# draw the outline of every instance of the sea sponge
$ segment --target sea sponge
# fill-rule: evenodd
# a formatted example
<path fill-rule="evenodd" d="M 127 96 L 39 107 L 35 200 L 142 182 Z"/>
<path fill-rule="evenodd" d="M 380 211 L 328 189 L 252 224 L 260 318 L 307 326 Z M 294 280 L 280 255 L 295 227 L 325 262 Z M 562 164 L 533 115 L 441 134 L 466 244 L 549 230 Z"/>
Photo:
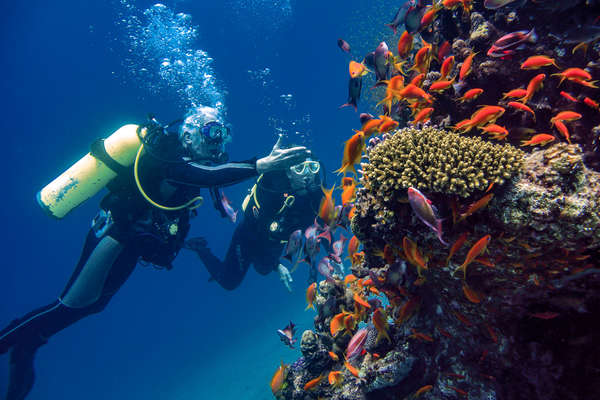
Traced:
<path fill-rule="evenodd" d="M 362 184 L 368 192 L 385 204 L 405 197 L 408 186 L 430 193 L 451 194 L 466 197 L 478 191 L 484 191 L 493 183 L 500 185 L 519 171 L 522 165 L 524 152 L 508 144 L 500 145 L 485 141 L 479 138 L 468 137 L 431 127 L 425 127 L 421 129 L 407 128 L 398 131 L 391 137 L 376 146 L 368 155 L 369 162 L 362 165 L 363 171 Z"/>

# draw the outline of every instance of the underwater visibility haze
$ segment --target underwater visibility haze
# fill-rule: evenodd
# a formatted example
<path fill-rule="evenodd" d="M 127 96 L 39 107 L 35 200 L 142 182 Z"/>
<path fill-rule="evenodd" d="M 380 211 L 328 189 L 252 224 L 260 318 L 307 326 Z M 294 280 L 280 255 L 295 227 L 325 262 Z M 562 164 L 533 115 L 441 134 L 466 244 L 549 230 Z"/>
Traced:
<path fill-rule="evenodd" d="M 5 3 L 1 27 L 4 158 L 2 261 L 0 292 L 0 395 L 20 400 L 29 389 L 32 356 L 36 379 L 26 399 L 375 399 L 593 399 L 600 392 L 597 320 L 600 314 L 600 7 L 598 0 L 459 0 L 347 1 L 281 0 L 48 2 Z M 107 188 L 83 202 L 61 208 L 90 181 Z M 83 157 L 94 173 L 87 178 L 72 168 L 67 181 L 52 181 Z M 200 193 L 204 203 L 188 202 Z M 128 136 L 127 151 L 118 139 Z"/>

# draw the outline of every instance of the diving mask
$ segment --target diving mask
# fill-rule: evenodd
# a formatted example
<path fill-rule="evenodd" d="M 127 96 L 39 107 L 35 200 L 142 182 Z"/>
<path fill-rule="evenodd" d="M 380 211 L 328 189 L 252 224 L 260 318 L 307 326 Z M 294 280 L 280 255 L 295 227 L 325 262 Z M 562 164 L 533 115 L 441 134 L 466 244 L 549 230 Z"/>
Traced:
<path fill-rule="evenodd" d="M 207 123 L 202 127 L 200 131 L 205 138 L 209 141 L 220 141 L 224 143 L 224 144 L 230 142 L 231 140 L 230 128 L 223 125 L 216 121 L 212 121 Z"/>
<path fill-rule="evenodd" d="M 292 172 L 298 175 L 316 174 L 320 171 L 320 163 L 309 159 L 308 159 L 301 163 L 291 166 L 290 169 Z"/>

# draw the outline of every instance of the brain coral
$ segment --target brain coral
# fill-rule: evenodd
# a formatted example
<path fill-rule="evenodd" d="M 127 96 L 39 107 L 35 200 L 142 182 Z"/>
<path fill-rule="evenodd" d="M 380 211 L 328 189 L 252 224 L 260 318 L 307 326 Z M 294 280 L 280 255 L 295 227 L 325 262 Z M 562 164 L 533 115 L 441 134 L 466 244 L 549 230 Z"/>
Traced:
<path fill-rule="evenodd" d="M 458 195 L 464 198 L 475 192 L 486 190 L 491 183 L 501 184 L 521 169 L 524 152 L 508 144 L 500 145 L 485 141 L 479 138 L 468 137 L 431 127 L 425 127 L 421 129 L 407 128 L 398 131 L 393 136 L 374 147 L 368 155 L 369 162 L 363 165 L 363 175 L 362 182 L 366 189 L 385 202 L 405 196 L 407 187 L 414 187 L 424 191 Z"/>

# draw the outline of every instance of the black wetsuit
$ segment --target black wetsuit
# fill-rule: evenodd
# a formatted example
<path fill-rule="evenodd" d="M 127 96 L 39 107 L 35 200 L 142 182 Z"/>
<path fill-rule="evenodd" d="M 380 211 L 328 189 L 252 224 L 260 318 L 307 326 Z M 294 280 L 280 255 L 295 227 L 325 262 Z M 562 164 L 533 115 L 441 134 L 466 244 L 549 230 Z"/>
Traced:
<path fill-rule="evenodd" d="M 111 299 L 131 274 L 139 260 L 166 268 L 171 268 L 171 263 L 177 255 L 183 244 L 190 227 L 191 210 L 163 211 L 149 204 L 140 194 L 133 179 L 133 166 L 109 184 L 110 193 L 101 201 L 101 210 L 110 213 L 114 222 L 103 232 L 89 231 L 80 258 L 70 279 L 58 299 L 13 321 L 0 332 L 0 355 L 11 349 L 10 366 L 10 377 L 7 400 L 24 399 L 33 384 L 33 360 L 35 351 L 53 335 L 86 316 L 102 311 Z M 168 206 L 180 205 L 199 194 L 201 188 L 231 185 L 256 176 L 256 160 L 224 164 L 212 167 L 184 161 L 182 157 L 179 162 L 165 162 L 148 153 L 143 153 L 139 164 L 140 180 L 143 188 L 155 202 Z"/>
<path fill-rule="evenodd" d="M 307 192 L 301 195 L 292 191 L 285 173 L 278 171 L 263 175 L 256 185 L 256 195 L 257 205 L 252 194 L 243 214 L 242 219 L 234 231 L 225 259 L 222 261 L 211 252 L 204 240 L 190 240 L 186 247 L 196 252 L 214 280 L 227 290 L 232 290 L 239 286 L 251 263 L 259 274 L 266 275 L 277 268 L 284 244 L 289 238 L 292 232 L 298 229 L 303 231 L 313 223 L 318 210 L 319 203 L 322 197 L 322 191 L 318 183 L 309 187 Z M 282 208 L 287 196 L 294 196 L 294 201 L 291 206 Z"/>

